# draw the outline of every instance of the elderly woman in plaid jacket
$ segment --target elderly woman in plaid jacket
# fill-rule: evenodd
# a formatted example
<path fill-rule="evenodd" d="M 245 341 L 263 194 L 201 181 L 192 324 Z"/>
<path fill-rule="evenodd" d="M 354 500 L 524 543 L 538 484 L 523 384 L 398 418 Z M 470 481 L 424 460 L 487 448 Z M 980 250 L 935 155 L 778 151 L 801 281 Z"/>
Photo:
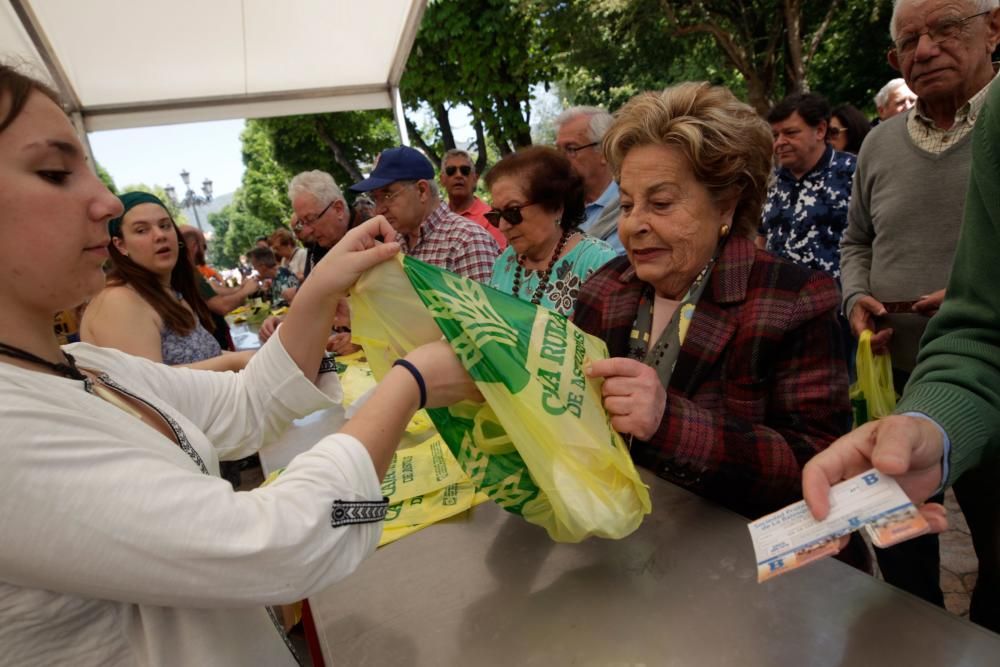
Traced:
<path fill-rule="evenodd" d="M 759 223 L 771 162 L 772 141 L 768 125 L 726 89 L 703 83 L 688 83 L 636 97 L 621 110 L 604 141 L 604 153 L 621 186 L 620 237 L 628 254 L 605 265 L 582 288 L 573 321 L 607 342 L 611 358 L 591 363 L 590 375 L 604 377 L 604 402 L 614 427 L 632 441 L 633 458 L 662 477 L 751 517 L 771 511 L 800 498 L 802 465 L 851 428 L 845 348 L 835 314 L 839 299 L 837 284 L 829 275 L 798 266 L 756 249 L 752 240 Z"/>

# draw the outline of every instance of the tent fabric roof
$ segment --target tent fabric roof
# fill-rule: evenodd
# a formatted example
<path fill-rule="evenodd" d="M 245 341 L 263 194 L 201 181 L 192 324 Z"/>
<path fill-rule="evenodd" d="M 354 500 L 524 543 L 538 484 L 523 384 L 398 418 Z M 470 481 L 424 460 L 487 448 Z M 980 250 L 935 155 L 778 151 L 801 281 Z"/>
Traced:
<path fill-rule="evenodd" d="M 25 61 L 65 96 L 71 111 L 80 115 L 86 131 L 175 123 L 391 107 L 427 0 L 172 0 L 168 3 L 151 0 L 3 0 L 0 15 L 0 59 Z"/>

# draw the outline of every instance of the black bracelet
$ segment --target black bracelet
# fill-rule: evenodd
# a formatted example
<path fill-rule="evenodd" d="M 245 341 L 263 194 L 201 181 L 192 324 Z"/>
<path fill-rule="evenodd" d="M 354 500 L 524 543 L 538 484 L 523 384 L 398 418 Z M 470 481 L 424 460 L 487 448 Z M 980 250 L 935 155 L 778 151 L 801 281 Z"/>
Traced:
<path fill-rule="evenodd" d="M 424 379 L 418 369 L 412 363 L 405 359 L 399 358 L 393 364 L 393 366 L 400 366 L 409 371 L 418 385 L 420 396 L 419 409 L 423 409 L 426 405 L 427 399 L 426 387 Z"/>

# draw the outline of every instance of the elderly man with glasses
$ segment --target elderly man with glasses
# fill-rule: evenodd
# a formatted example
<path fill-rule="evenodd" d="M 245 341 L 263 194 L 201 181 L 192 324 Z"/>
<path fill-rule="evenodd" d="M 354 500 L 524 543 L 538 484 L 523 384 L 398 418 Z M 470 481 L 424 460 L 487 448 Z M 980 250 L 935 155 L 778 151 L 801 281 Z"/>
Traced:
<path fill-rule="evenodd" d="M 962 222 L 972 154 L 971 133 L 995 74 L 990 58 L 1000 38 L 1000 11 L 997 0 L 897 0 L 890 26 L 892 43 L 887 57 L 919 99 L 913 109 L 882 122 L 868 135 L 859 155 L 846 231 L 841 244 L 841 272 L 845 310 L 855 335 L 872 329 L 872 348 L 878 353 L 891 352 L 896 390 L 901 393 L 915 364 L 921 336 L 943 301 Z M 1000 632 L 1000 509 L 995 470 L 960 477 L 954 488 L 969 525 L 980 563 L 980 575 L 972 601 L 971 620 Z M 884 550 L 875 550 L 886 580 L 939 605 L 944 604 L 939 582 L 938 544 L 935 536 L 927 536 Z"/>
<path fill-rule="evenodd" d="M 475 193 L 478 177 L 475 166 L 469 153 L 460 149 L 450 149 L 445 153 L 441 164 L 440 181 L 448 197 L 448 206 L 453 212 L 474 222 L 484 228 L 496 241 L 501 251 L 506 248 L 507 242 L 502 232 L 486 220 L 485 214 L 491 207 L 477 197 Z"/>
<path fill-rule="evenodd" d="M 350 186 L 352 191 L 370 193 L 376 206 L 375 214 L 384 216 L 401 237 L 402 251 L 413 257 L 480 282 L 488 283 L 499 248 L 489 233 L 475 223 L 453 212 L 440 198 L 434 178 L 434 168 L 428 159 L 418 151 L 409 147 L 399 147 L 384 151 L 380 156 L 369 178 Z"/>
<path fill-rule="evenodd" d="M 349 208 L 341 190 L 331 175 L 318 169 L 299 173 L 293 177 L 288 186 L 288 194 L 294 213 L 292 228 L 297 237 L 306 244 L 307 254 L 303 279 L 307 278 L 314 267 L 322 258 L 347 232 L 349 220 Z M 278 317 L 269 317 L 262 324 L 258 333 L 263 343 L 272 335 L 280 321 Z"/>
<path fill-rule="evenodd" d="M 556 119 L 556 147 L 568 157 L 574 169 L 584 179 L 585 219 L 580 226 L 581 231 L 606 241 L 620 255 L 624 255 L 625 251 L 618 234 L 618 221 L 620 212 L 618 184 L 614 180 L 600 145 L 614 118 L 605 110 L 598 107 L 577 106 L 563 111 Z"/>

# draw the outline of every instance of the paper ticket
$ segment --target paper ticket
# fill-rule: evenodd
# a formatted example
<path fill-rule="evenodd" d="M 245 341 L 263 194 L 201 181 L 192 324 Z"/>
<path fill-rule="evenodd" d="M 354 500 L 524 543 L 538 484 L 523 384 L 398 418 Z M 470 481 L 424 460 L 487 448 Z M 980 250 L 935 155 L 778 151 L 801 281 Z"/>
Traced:
<path fill-rule="evenodd" d="M 830 513 L 824 521 L 815 521 L 803 500 L 748 524 L 758 565 L 758 581 L 761 582 L 837 552 L 839 538 L 863 527 L 867 530 L 876 546 L 883 547 L 928 532 L 928 524 L 894 479 L 873 469 L 833 486 L 830 495 Z"/>

